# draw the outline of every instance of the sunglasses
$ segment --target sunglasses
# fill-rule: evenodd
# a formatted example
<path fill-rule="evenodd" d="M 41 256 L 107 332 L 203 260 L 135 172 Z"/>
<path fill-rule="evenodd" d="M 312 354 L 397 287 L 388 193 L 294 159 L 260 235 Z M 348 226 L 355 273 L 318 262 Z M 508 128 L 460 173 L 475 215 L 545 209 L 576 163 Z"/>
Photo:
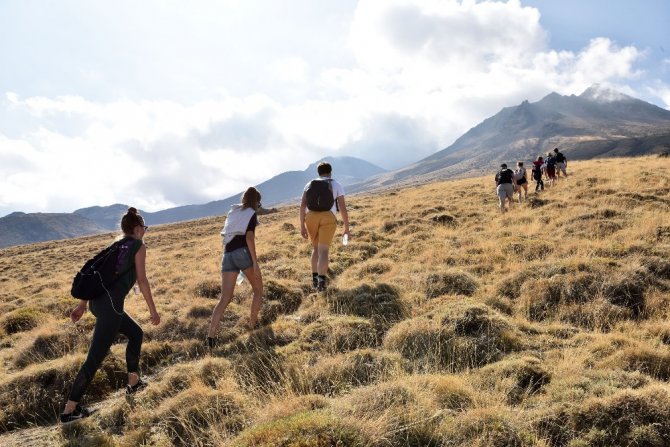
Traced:
<path fill-rule="evenodd" d="M 146 232 L 149 228 L 149 226 L 144 225 L 140 225 Z"/>

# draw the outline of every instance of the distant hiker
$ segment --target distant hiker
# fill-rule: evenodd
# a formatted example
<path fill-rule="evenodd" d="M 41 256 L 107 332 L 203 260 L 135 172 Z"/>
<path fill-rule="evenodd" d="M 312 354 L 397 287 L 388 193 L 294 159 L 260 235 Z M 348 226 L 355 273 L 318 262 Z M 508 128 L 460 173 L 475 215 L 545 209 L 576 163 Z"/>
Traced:
<path fill-rule="evenodd" d="M 501 169 L 495 174 L 496 190 L 500 205 L 500 209 L 501 213 L 505 213 L 507 210 L 505 204 L 507 200 L 512 207 L 514 191 L 516 184 L 513 171 L 507 168 L 507 165 L 503 163 L 500 167 Z"/>
<path fill-rule="evenodd" d="M 542 156 L 538 156 L 536 160 L 537 161 L 533 161 L 533 165 L 532 174 L 533 178 L 536 182 L 535 192 L 538 192 L 538 190 L 544 190 L 544 185 L 542 177 L 543 177 L 543 167 L 545 166 L 544 161 Z"/>
<path fill-rule="evenodd" d="M 545 161 L 547 177 L 549 181 L 549 186 L 553 185 L 556 178 L 555 163 L 556 163 L 555 158 L 551 152 L 548 152 Z"/>
<path fill-rule="evenodd" d="M 517 162 L 517 167 L 514 173 L 514 177 L 517 187 L 516 187 L 518 194 L 518 202 L 521 203 L 522 199 L 522 188 L 523 190 L 523 198 L 527 199 L 528 183 L 526 175 L 526 170 L 523 165 L 522 161 Z"/>
<path fill-rule="evenodd" d="M 556 173 L 558 178 L 560 178 L 560 173 L 563 172 L 564 176 L 567 177 L 566 166 L 567 168 L 567 160 L 564 154 L 560 152 L 558 148 L 554 148 L 554 156 L 556 164 Z"/>
<path fill-rule="evenodd" d="M 222 315 L 232 299 L 237 277 L 241 271 L 251 283 L 253 294 L 249 324 L 249 329 L 255 328 L 258 322 L 258 316 L 261 306 L 263 289 L 262 278 L 256 253 L 255 238 L 255 229 L 258 224 L 257 213 L 261 206 L 261 193 L 253 187 L 249 187 L 242 195 L 240 204 L 233 205 L 227 215 L 225 223 L 221 232 L 224 247 L 221 265 L 221 294 L 220 299 L 213 311 L 207 337 L 207 343 L 210 349 L 215 347 L 216 342 L 215 338 Z"/>
<path fill-rule="evenodd" d="M 125 297 L 136 281 L 149 309 L 152 325 L 160 324 L 160 316 L 156 310 L 145 268 L 146 248 L 142 239 L 148 229 L 142 217 L 132 206 L 120 220 L 124 238 L 117 242 L 121 244 L 117 257 L 117 264 L 120 270 L 127 268 L 126 272 L 111 284 L 103 295 L 80 301 L 70 314 L 71 320 L 75 323 L 84 315 L 88 301 L 91 312 L 96 318 L 93 335 L 87 358 L 76 376 L 63 412 L 60 416 L 61 423 L 69 423 L 91 415 L 91 410 L 78 404 L 119 333 L 127 336 L 126 358 L 128 377 L 128 383 L 125 394 L 131 395 L 144 388 L 148 384 L 140 379 L 139 362 L 141 347 L 143 339 L 143 330 L 124 310 Z"/>
<path fill-rule="evenodd" d="M 332 168 L 328 162 L 322 162 L 317 167 L 319 178 L 310 181 L 305 187 L 302 195 L 299 214 L 301 233 L 303 238 L 309 238 L 313 248 L 311 256 L 312 284 L 319 291 L 325 291 L 327 287 L 326 281 L 329 259 L 329 247 L 336 231 L 337 223 L 336 214 L 340 212 L 344 225 L 343 235 L 350 238 L 348 213 L 346 207 L 343 188 L 337 181 L 331 178 Z"/>

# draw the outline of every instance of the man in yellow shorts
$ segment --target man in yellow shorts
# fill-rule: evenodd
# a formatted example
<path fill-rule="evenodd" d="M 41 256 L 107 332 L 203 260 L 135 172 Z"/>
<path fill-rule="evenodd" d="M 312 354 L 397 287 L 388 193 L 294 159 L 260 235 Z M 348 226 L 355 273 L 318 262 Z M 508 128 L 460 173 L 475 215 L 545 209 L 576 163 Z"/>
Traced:
<path fill-rule="evenodd" d="M 312 278 L 313 286 L 319 291 L 325 291 L 328 266 L 329 247 L 336 231 L 337 223 L 336 214 L 340 212 L 344 225 L 343 235 L 349 236 L 349 221 L 344 196 L 344 189 L 337 181 L 331 178 L 332 168 L 328 162 L 321 162 L 317 167 L 319 178 L 310 181 L 304 188 L 300 208 L 300 224 L 302 237 L 311 241 L 313 248 L 311 256 Z"/>

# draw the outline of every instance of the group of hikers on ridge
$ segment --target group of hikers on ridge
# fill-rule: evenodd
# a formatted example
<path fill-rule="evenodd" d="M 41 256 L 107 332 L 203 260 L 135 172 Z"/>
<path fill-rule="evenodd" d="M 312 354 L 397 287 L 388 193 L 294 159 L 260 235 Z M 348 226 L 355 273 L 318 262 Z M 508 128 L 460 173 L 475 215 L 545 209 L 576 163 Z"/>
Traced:
<path fill-rule="evenodd" d="M 514 171 L 508 168 L 506 163 L 501 164 L 500 169 L 495 175 L 496 191 L 499 200 L 499 204 L 501 213 L 505 213 L 508 209 L 505 204 L 509 203 L 510 209 L 514 201 L 514 193 L 518 194 L 518 204 L 527 198 L 529 182 L 527 176 L 527 171 L 522 161 L 518 161 L 516 169 Z M 537 193 L 544 190 L 546 180 L 549 186 L 553 186 L 562 173 L 567 178 L 567 157 L 555 147 L 552 152 L 548 152 L 545 158 L 539 156 L 532 162 L 533 166 L 531 171 L 532 179 L 536 182 L 535 191 Z"/>
<path fill-rule="evenodd" d="M 126 359 L 128 378 L 125 394 L 130 397 L 147 386 L 147 382 L 140 377 L 139 363 L 143 334 L 142 327 L 124 311 L 125 298 L 136 282 L 150 311 L 151 324 L 156 325 L 160 324 L 160 316 L 155 306 L 145 268 L 146 246 L 142 239 L 149 228 L 135 208 L 131 207 L 121 219 L 122 238 L 106 249 L 113 247 L 115 269 L 123 273 L 104 289 L 102 294 L 81 299 L 70 315 L 73 324 L 79 321 L 88 307 L 96 319 L 92 338 L 87 357 L 75 378 L 64 409 L 60 416 L 61 423 L 67 424 L 89 416 L 94 411 L 80 404 L 81 399 L 119 333 L 127 336 Z M 248 326 L 250 330 L 257 327 L 263 292 L 262 277 L 256 253 L 255 232 L 258 222 L 257 213 L 261 206 L 261 194 L 255 187 L 249 187 L 242 195 L 240 204 L 233 205 L 228 213 L 222 230 L 221 291 L 220 299 L 213 310 L 206 341 L 210 350 L 216 346 L 216 336 L 221 318 L 232 298 L 238 276 L 242 272 L 250 283 L 253 295 Z M 342 185 L 332 178 L 332 165 L 323 161 L 316 167 L 319 177 L 305 184 L 301 200 L 299 215 L 301 236 L 311 242 L 312 248 L 311 259 L 312 285 L 317 292 L 326 291 L 329 256 L 329 248 L 337 229 L 337 213 L 341 215 L 344 226 L 343 233 L 343 243 L 347 242 L 350 235 L 348 215 Z"/>

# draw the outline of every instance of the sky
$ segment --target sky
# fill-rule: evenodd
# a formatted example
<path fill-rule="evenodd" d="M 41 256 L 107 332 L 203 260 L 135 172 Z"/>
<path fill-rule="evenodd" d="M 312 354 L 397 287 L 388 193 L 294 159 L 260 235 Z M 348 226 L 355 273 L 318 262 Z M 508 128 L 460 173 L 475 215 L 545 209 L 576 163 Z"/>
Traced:
<path fill-rule="evenodd" d="M 577 95 L 596 82 L 669 110 L 670 106 L 670 1 L 664 0 L 356 0 L 141 0 L 59 0 L 0 0 L 0 217 L 13 212 L 70 212 L 83 207 L 121 203 L 150 211 L 223 199 L 288 170 L 302 170 L 324 156 L 357 156 L 387 169 L 396 169 L 419 160 L 449 146 L 465 132 L 504 107 L 537 100 L 552 92 Z"/>

